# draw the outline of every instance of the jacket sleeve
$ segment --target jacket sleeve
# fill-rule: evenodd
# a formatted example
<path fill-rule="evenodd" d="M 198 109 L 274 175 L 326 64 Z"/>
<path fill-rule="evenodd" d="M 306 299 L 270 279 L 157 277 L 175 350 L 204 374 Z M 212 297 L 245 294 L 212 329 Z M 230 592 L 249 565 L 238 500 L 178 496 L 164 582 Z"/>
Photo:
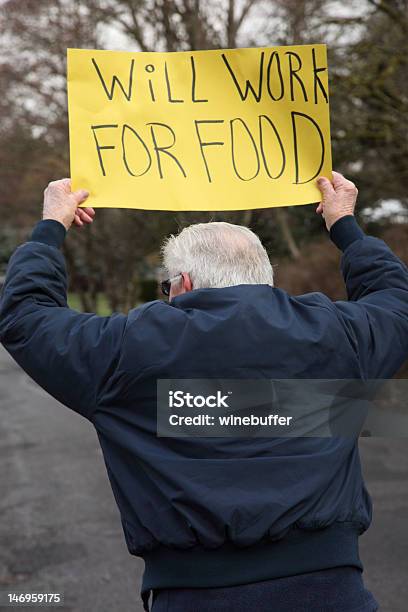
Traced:
<path fill-rule="evenodd" d="M 396 373 L 408 356 L 408 270 L 406 266 L 382 240 L 364 234 L 352 216 L 347 216 L 335 223 L 331 231 L 331 238 L 343 252 L 341 263 L 341 268 L 347 289 L 348 301 L 336 301 L 335 307 L 358 354 L 362 373 L 366 379 L 389 378 Z"/>
<path fill-rule="evenodd" d="M 17 248 L 10 260 L 0 302 L 0 340 L 8 352 L 30 377 L 55 398 L 70 408 L 91 419 L 101 388 L 112 372 L 119 357 L 120 348 L 127 317 L 121 314 L 104 317 L 78 312 L 67 307 L 67 278 L 64 258 L 59 248 L 65 236 L 65 228 L 57 221 L 41 221 L 34 230 L 31 241 Z"/>

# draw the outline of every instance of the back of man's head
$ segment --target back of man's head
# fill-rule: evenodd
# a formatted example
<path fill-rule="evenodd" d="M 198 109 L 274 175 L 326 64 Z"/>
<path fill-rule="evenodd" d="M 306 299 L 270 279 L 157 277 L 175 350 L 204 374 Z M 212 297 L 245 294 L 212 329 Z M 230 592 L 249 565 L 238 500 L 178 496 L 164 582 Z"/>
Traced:
<path fill-rule="evenodd" d="M 195 224 L 185 228 L 176 236 L 172 235 L 166 241 L 162 249 L 164 265 L 170 277 L 185 272 L 189 274 L 194 289 L 205 288 L 219 288 L 243 284 L 267 284 L 273 286 L 273 270 L 266 251 L 256 234 L 246 227 L 222 222 L 211 222 Z"/>

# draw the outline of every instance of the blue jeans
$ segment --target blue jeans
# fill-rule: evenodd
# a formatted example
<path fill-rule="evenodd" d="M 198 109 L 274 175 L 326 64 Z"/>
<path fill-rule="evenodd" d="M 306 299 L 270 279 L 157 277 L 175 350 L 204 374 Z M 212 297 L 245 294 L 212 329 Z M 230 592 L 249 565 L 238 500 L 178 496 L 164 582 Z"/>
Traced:
<path fill-rule="evenodd" d="M 170 589 L 154 590 L 152 612 L 348 612 L 376 612 L 378 605 L 372 594 L 364 586 L 360 569 L 350 567 L 342 567 L 305 574 L 244 585 L 218 588 Z"/>

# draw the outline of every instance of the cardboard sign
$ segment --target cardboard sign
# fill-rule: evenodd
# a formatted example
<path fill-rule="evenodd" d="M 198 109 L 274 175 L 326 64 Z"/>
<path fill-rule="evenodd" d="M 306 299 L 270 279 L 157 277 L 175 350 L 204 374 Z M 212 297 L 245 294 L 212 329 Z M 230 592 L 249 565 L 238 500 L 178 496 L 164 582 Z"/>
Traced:
<path fill-rule="evenodd" d="M 68 94 L 71 170 L 74 189 L 85 188 L 91 192 L 86 205 L 97 207 L 121 207 L 160 210 L 231 210 L 305 204 L 321 200 L 315 179 L 320 175 L 331 176 L 327 57 L 325 45 L 162 53 L 126 52 L 68 49 Z"/>

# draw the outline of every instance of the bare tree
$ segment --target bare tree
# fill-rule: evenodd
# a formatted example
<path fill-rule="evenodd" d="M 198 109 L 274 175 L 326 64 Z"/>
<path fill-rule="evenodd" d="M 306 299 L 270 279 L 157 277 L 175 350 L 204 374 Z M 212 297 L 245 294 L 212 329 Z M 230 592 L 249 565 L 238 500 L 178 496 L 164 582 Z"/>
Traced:
<path fill-rule="evenodd" d="M 408 0 L 352 0 L 346 5 L 336 0 L 96 0 L 7 0 L 0 7 L 0 119 L 0 179 L 2 184 L 0 203 L 3 225 L 21 228 L 20 235 L 26 232 L 39 213 L 38 195 L 49 180 L 68 175 L 69 167 L 65 79 L 66 47 L 104 48 L 119 36 L 128 50 L 180 50 L 329 42 L 332 139 L 335 166 L 345 171 L 362 186 L 360 200 L 372 205 L 387 196 L 406 202 L 407 167 L 407 28 Z M 298 259 L 302 242 L 313 239 L 322 224 L 311 215 L 309 207 L 291 207 L 271 210 L 175 214 L 119 210 L 98 210 L 98 221 L 89 233 L 74 233 L 66 245 L 73 287 L 80 292 L 83 308 L 94 310 L 99 291 L 105 291 L 113 309 L 128 308 L 137 299 L 138 281 L 146 265 L 145 253 L 156 253 L 162 235 L 190 222 L 220 219 L 252 225 L 272 249 Z"/>

